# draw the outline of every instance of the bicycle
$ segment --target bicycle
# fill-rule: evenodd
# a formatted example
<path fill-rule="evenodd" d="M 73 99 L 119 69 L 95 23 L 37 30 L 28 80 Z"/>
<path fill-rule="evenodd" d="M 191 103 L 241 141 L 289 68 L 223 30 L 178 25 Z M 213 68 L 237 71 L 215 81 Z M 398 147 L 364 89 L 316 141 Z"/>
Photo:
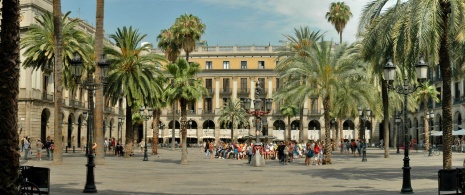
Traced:
<path fill-rule="evenodd" d="M 439 156 L 441 153 L 439 149 L 435 147 L 432 147 L 430 150 L 431 150 L 431 154 L 429 150 L 425 150 L 424 150 L 423 154 L 425 155 L 423 156 L 434 156 L 432 155 L 437 156 Z"/>
<path fill-rule="evenodd" d="M 31 168 L 30 166 L 20 166 L 20 173 L 19 177 L 20 181 L 19 189 L 20 195 L 41 195 L 40 188 L 35 184 L 29 181 L 28 182 L 28 178 L 24 176 L 24 173 L 28 171 L 27 170 Z"/>

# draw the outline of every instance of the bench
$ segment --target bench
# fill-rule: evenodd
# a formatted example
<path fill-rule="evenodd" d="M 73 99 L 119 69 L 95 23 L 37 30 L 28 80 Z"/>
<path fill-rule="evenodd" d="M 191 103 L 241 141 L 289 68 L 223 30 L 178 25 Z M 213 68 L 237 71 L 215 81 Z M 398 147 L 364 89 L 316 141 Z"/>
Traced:
<path fill-rule="evenodd" d="M 29 167 L 29 168 L 22 170 L 22 176 L 28 179 L 26 180 L 32 183 L 33 183 L 39 187 L 40 193 L 43 194 L 49 194 L 50 192 L 50 170 L 49 168 L 39 167 Z"/>

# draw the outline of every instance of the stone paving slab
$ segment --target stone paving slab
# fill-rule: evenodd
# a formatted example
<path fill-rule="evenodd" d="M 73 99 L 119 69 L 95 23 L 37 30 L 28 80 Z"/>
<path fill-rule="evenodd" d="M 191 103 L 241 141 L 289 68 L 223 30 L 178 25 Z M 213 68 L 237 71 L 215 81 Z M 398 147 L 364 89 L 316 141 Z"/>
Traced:
<path fill-rule="evenodd" d="M 333 154 L 333 164 L 321 166 L 304 166 L 304 159 L 299 159 L 289 165 L 283 165 L 275 160 L 266 160 L 266 167 L 253 167 L 246 164 L 246 160 L 216 159 L 206 159 L 199 149 L 190 147 L 188 157 L 189 165 L 179 165 L 181 155 L 180 148 L 173 151 L 164 148 L 159 150 L 159 156 L 149 156 L 149 161 L 142 161 L 144 155 L 138 154 L 131 158 L 108 156 L 104 165 L 97 165 L 95 169 L 95 176 L 96 186 L 99 194 L 261 194 L 399 194 L 402 183 L 403 152 L 397 155 L 393 149 L 388 159 L 383 158 L 383 150 L 372 148 L 367 149 L 368 162 L 361 162 L 361 157 L 354 157 L 350 155 L 342 155 L 337 152 Z M 26 161 L 21 159 L 20 164 L 41 167 L 49 167 L 51 171 L 51 194 L 81 194 L 85 184 L 87 159 L 81 151 L 74 153 L 64 153 L 64 165 L 52 165 L 51 161 L 38 161 L 34 159 Z M 422 151 L 413 151 L 410 156 L 412 187 L 416 194 L 437 194 L 437 171 L 442 168 L 442 156 L 425 157 Z M 453 167 L 462 167 L 465 153 L 453 153 Z"/>

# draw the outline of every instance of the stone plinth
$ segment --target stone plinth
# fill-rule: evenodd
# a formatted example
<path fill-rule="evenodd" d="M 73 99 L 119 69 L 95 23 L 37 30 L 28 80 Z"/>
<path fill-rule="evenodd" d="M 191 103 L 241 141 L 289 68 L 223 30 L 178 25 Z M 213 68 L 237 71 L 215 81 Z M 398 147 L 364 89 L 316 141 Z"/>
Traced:
<path fill-rule="evenodd" d="M 256 150 L 255 155 L 253 155 L 251 160 L 251 162 L 252 160 L 251 165 L 257 167 L 264 167 L 265 165 L 265 161 L 263 157 L 261 155 L 259 150 Z"/>

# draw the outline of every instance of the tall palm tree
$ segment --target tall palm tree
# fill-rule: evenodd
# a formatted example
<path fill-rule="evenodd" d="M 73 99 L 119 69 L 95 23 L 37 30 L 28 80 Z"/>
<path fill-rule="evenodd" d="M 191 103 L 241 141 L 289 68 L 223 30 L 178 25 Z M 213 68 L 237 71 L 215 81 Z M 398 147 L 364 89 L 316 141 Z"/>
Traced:
<path fill-rule="evenodd" d="M 163 75 L 159 75 L 153 82 L 153 86 L 155 90 L 154 89 L 150 95 L 152 97 L 148 97 L 148 101 L 153 110 L 153 138 L 152 142 L 153 145 L 152 150 L 152 154 L 158 154 L 158 139 L 159 125 L 161 113 L 162 108 L 165 108 L 167 105 L 165 100 L 163 96 L 164 91 L 165 93 L 167 80 Z"/>
<path fill-rule="evenodd" d="M 311 31 L 308 26 L 302 27 L 302 25 L 299 29 L 295 28 L 294 31 L 294 36 L 288 34 L 283 36 L 287 39 L 286 44 L 287 42 L 286 48 L 278 53 L 279 64 L 275 69 L 279 71 L 285 69 L 288 65 L 293 63 L 296 59 L 301 58 L 305 58 L 309 56 L 313 46 L 322 38 L 323 34 L 318 31 Z M 309 97 L 302 96 L 300 100 L 299 109 L 299 116 L 300 120 L 303 121 L 303 117 L 304 103 Z M 299 122 L 299 136 L 302 141 L 307 141 L 308 137 L 303 138 L 303 123 Z"/>
<path fill-rule="evenodd" d="M 53 3 L 53 18 L 54 52 L 54 56 L 56 57 L 54 69 L 55 90 L 54 91 L 55 96 L 54 107 L 54 136 L 55 142 L 56 147 L 53 153 L 54 153 L 53 164 L 62 164 L 63 160 L 62 151 L 61 152 L 62 146 L 62 121 L 61 117 L 62 109 L 62 93 L 63 89 L 62 82 L 62 72 L 63 64 L 62 55 L 63 57 L 62 50 L 62 21 L 61 4 L 61 0 L 55 0 Z"/>
<path fill-rule="evenodd" d="M 54 19 L 54 14 L 47 12 L 35 18 L 36 24 L 32 24 L 24 36 L 21 47 L 24 51 L 23 56 L 24 54 L 25 59 L 22 66 L 26 68 L 31 68 L 34 70 L 42 70 L 51 64 L 56 64 L 58 60 L 54 51 L 56 46 L 54 40 L 55 36 Z M 69 70 L 70 60 L 73 59 L 73 54 L 75 51 L 79 52 L 88 65 L 89 54 L 85 52 L 86 48 L 92 47 L 89 44 L 89 36 L 77 28 L 80 20 L 76 19 L 70 19 L 68 15 L 72 12 L 68 12 L 62 16 L 61 21 L 62 26 L 61 30 L 62 42 L 61 52 L 63 55 L 61 59 L 63 62 L 63 76 L 64 87 L 69 88 L 73 84 Z"/>
<path fill-rule="evenodd" d="M 241 102 L 234 99 L 231 100 L 226 103 L 225 103 L 221 109 L 220 114 L 218 121 L 221 125 L 221 123 L 225 123 L 226 125 L 230 125 L 231 129 L 231 139 L 234 144 L 237 140 L 234 136 L 234 127 L 239 125 L 240 124 L 245 124 L 248 122 L 247 117 L 248 119 L 247 114 L 245 110 L 242 106 Z"/>
<path fill-rule="evenodd" d="M 186 61 L 189 62 L 189 54 L 194 50 L 196 43 L 201 37 L 205 32 L 206 25 L 196 16 L 187 13 L 177 18 L 175 22 L 172 27 L 174 33 L 176 38 L 180 44 L 181 48 L 185 51 L 186 55 Z"/>
<path fill-rule="evenodd" d="M 340 44 L 342 44 L 342 34 L 345 27 L 349 20 L 352 16 L 352 11 L 351 13 L 350 7 L 343 2 L 332 2 L 329 9 L 330 11 L 326 13 L 326 19 L 333 25 L 340 36 Z"/>
<path fill-rule="evenodd" d="M 187 155 L 187 104 L 198 99 L 202 97 L 203 94 L 207 93 L 207 89 L 203 86 L 201 79 L 196 79 L 196 74 L 200 72 L 200 65 L 196 63 L 188 63 L 186 60 L 178 59 L 176 63 L 168 64 L 165 68 L 172 77 L 172 86 L 167 89 L 165 94 L 166 99 L 168 103 L 173 103 L 177 101 L 180 103 L 181 109 L 181 119 L 182 149 L 181 164 L 188 164 Z"/>
<path fill-rule="evenodd" d="M 175 63 L 177 59 L 180 54 L 180 50 L 181 48 L 178 38 L 177 40 L 175 36 L 173 27 L 168 29 L 163 29 L 157 37 L 158 43 L 158 47 L 162 49 L 164 52 L 166 57 L 171 63 Z"/>
<path fill-rule="evenodd" d="M 118 49 L 111 47 L 105 47 L 105 52 L 109 57 L 111 64 L 111 70 L 109 74 L 107 87 L 105 87 L 105 94 L 109 96 L 113 104 L 116 104 L 123 96 L 126 100 L 126 138 L 125 149 L 126 147 L 125 157 L 128 157 L 132 150 L 132 146 L 134 139 L 133 135 L 132 108 L 136 102 L 142 102 L 142 104 L 149 105 L 147 101 L 146 97 L 151 97 L 150 94 L 153 89 L 153 79 L 158 75 L 163 74 L 155 67 L 160 66 L 160 62 L 157 57 L 152 56 L 155 54 L 141 55 L 145 52 L 149 53 L 150 45 L 143 45 L 139 46 L 141 42 L 146 35 L 141 35 L 137 29 L 123 27 L 122 29 L 118 28 L 115 34 L 110 35 L 110 38 L 115 42 Z"/>
<path fill-rule="evenodd" d="M 388 50 L 383 50 L 391 53 L 395 62 L 407 70 L 413 69 L 413 66 L 420 55 L 424 54 L 432 64 L 439 64 L 443 82 L 443 104 L 442 104 L 444 152 L 443 159 L 443 168 L 448 169 L 452 169 L 452 111 L 451 92 L 452 64 L 451 54 L 458 36 L 463 34 L 462 24 L 465 19 L 465 8 L 462 0 L 429 0 L 419 1 L 411 0 L 404 2 L 399 1 L 395 6 L 383 12 L 387 0 L 374 0 L 366 6 L 362 14 L 361 21 L 359 27 L 365 39 L 372 40 L 374 39 L 383 40 L 383 37 L 390 37 L 387 41 L 371 42 L 370 46 L 376 46 L 369 49 L 375 50 L 379 47 L 388 47 Z M 376 33 L 373 29 L 388 31 L 381 32 L 383 36 L 372 37 Z M 380 52 L 381 55 L 386 53 Z"/>
<path fill-rule="evenodd" d="M 18 112 L 18 105 L 19 83 L 20 70 L 17 68 L 20 63 L 20 26 L 19 22 L 20 10 L 20 4 L 19 0 L 13 1 L 2 1 L 2 18 L 0 36 L 0 63 L 2 66 L 1 71 L 7 76 L 3 76 L 0 80 L 0 101 L 1 105 L 9 105 L 4 107 L 0 113 L 0 140 L 1 143 L 9 143 L 0 148 L 0 152 L 2 156 L 0 159 L 0 194 L 19 194 L 18 182 L 19 174 L 19 158 L 18 151 L 19 139 L 17 122 Z"/>
<path fill-rule="evenodd" d="M 280 106 L 280 112 L 282 116 L 287 118 L 287 126 L 285 134 L 286 137 L 285 138 L 286 141 L 290 141 L 291 139 L 291 123 L 290 119 L 295 116 L 296 116 L 298 111 L 298 107 L 296 105 L 292 104 L 288 101 L 284 101 L 284 104 Z"/>
<path fill-rule="evenodd" d="M 289 94 L 293 94 L 293 97 L 317 95 L 323 99 L 324 117 L 325 125 L 325 154 L 327 162 L 331 164 L 331 152 L 330 125 L 330 116 L 331 106 L 330 106 L 332 94 L 336 92 L 336 89 L 346 84 L 351 84 L 363 81 L 364 77 L 364 73 L 359 64 L 344 57 L 344 53 L 347 47 L 345 43 L 335 48 L 332 42 L 326 42 L 322 41 L 314 46 L 310 56 L 306 58 L 302 58 L 295 61 L 284 71 L 279 72 L 279 76 L 286 78 L 295 78 L 289 80 L 288 84 L 283 88 Z M 294 101 L 298 97 L 290 100 Z"/>
<path fill-rule="evenodd" d="M 419 90 L 415 94 L 416 98 L 419 103 L 423 104 L 424 108 L 423 112 L 424 118 L 423 116 L 424 121 L 425 137 L 425 150 L 429 150 L 430 145 L 429 142 L 429 126 L 428 117 L 426 117 L 428 112 L 428 108 L 427 105 L 430 99 L 436 102 L 439 102 L 439 98 L 437 97 L 439 93 L 436 89 L 434 85 L 430 85 L 427 81 L 423 86 L 421 86 Z"/>
<path fill-rule="evenodd" d="M 104 0 L 97 0 L 96 9 L 96 21 L 94 54 L 96 62 L 100 62 L 103 51 L 103 42 L 104 32 L 103 28 L 104 24 Z M 98 89 L 100 90 L 96 90 L 95 101 L 95 114 L 94 127 L 95 143 L 104 143 L 103 120 L 103 90 Z M 96 164 L 104 164 L 105 160 L 104 144 L 98 144 L 99 147 L 96 148 L 96 156 L 95 160 Z M 100 75 L 100 68 L 94 64 L 96 70 L 95 73 L 96 75 Z M 100 76 L 95 76 L 96 83 L 102 83 Z"/>

